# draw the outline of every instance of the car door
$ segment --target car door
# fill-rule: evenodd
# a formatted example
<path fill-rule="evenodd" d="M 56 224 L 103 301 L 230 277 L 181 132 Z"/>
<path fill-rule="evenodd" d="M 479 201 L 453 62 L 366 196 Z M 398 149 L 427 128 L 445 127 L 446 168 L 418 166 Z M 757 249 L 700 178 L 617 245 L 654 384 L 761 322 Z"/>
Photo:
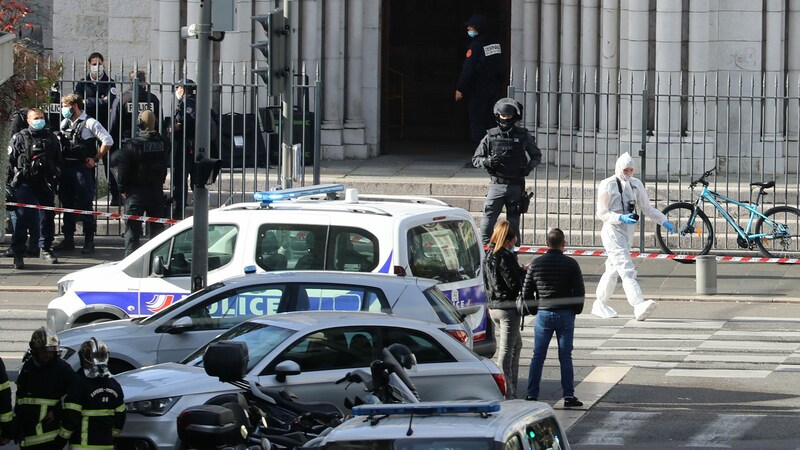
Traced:
<path fill-rule="evenodd" d="M 193 238 L 192 227 L 181 232 L 157 246 L 150 254 L 146 263 L 152 276 L 143 278 L 140 283 L 139 310 L 141 315 L 148 315 L 157 312 L 175 302 L 180 300 L 189 293 L 191 285 L 190 281 Z M 212 283 L 224 278 L 220 273 L 232 264 L 239 234 L 239 226 L 232 224 L 210 224 L 209 229 L 209 249 L 208 282 Z M 153 275 L 153 259 L 159 256 L 164 263 L 164 271 L 161 276 Z"/>
<path fill-rule="evenodd" d="M 345 397 L 364 396 L 364 385 L 350 386 L 348 390 L 346 384 L 335 385 L 335 381 L 341 379 L 348 371 L 358 368 L 368 371 L 369 364 L 375 359 L 375 333 L 372 327 L 359 326 L 335 328 L 314 332 L 304 336 L 289 346 L 263 370 L 258 378 L 259 384 L 273 388 L 290 388 L 298 397 L 300 401 L 321 401 L 331 403 L 342 409 Z M 291 360 L 297 362 L 301 368 L 301 374 L 289 376 L 284 382 L 279 382 L 274 375 L 274 368 L 280 361 Z"/>
<path fill-rule="evenodd" d="M 176 315 L 156 330 L 161 336 L 158 346 L 158 363 L 179 361 L 224 331 L 246 320 L 258 316 L 277 313 L 281 309 L 281 302 L 286 302 L 287 286 L 282 283 L 260 283 L 255 285 L 226 289 L 212 296 L 197 302 Z M 179 321 L 186 322 L 188 317 L 191 321 L 191 325 L 180 330 L 175 329 L 174 324 Z"/>

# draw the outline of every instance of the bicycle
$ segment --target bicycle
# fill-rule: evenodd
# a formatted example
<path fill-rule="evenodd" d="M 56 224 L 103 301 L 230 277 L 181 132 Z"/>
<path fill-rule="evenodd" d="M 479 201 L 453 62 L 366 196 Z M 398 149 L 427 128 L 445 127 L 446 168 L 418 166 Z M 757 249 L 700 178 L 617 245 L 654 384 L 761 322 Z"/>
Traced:
<path fill-rule="evenodd" d="M 713 175 L 715 166 L 689 185 L 692 192 L 698 184 L 703 186 L 699 196 L 695 202 L 679 202 L 668 205 L 663 211 L 669 222 L 675 225 L 675 233 L 665 233 L 659 224 L 656 228 L 656 235 L 659 245 L 664 252 L 671 254 L 702 255 L 708 254 L 714 244 L 714 229 L 708 217 L 703 210 L 704 201 L 710 203 L 737 233 L 737 243 L 739 247 L 752 250 L 757 246 L 762 255 L 771 258 L 800 258 L 800 209 L 786 205 L 773 207 L 762 213 L 759 207 L 762 197 L 768 195 L 767 191 L 775 186 L 775 181 L 750 183 L 751 191 L 758 187 L 758 193 L 755 202 L 751 201 L 737 201 L 710 190 L 707 178 Z M 721 206 L 719 202 L 735 205 L 750 211 L 746 227 L 742 228 L 730 214 Z"/>

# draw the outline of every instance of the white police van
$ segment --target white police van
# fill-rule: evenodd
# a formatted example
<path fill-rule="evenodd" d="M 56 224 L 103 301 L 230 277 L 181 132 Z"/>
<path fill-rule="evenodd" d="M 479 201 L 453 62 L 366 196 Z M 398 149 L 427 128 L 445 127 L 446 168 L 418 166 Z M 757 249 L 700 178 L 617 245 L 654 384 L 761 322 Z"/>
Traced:
<path fill-rule="evenodd" d="M 437 279 L 441 290 L 466 317 L 473 330 L 474 351 L 490 358 L 495 348 L 495 341 L 487 311 L 481 271 L 483 253 L 476 224 L 468 212 L 432 198 L 373 195 L 360 195 L 352 188 L 344 195 L 344 185 L 337 184 L 255 193 L 256 202 L 234 204 L 209 211 L 208 248 L 208 285 L 241 274 L 247 266 L 255 266 L 258 272 L 281 270 L 333 270 L 405 274 Z M 59 297 L 49 303 L 47 315 L 48 325 L 57 331 L 89 323 L 153 314 L 186 296 L 190 290 L 193 220 L 189 218 L 170 227 L 119 262 L 106 263 L 72 273 L 58 281 Z"/>

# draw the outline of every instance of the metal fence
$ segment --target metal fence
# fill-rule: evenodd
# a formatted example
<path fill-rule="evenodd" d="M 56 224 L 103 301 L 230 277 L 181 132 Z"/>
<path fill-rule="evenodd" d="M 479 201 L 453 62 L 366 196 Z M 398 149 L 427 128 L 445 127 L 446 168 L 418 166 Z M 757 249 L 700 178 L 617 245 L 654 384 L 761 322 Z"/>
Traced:
<path fill-rule="evenodd" d="M 219 181 L 211 192 L 211 207 L 231 202 L 253 200 L 248 194 L 258 190 L 270 190 L 281 166 L 280 137 L 282 123 L 280 98 L 266 96 L 264 83 L 245 65 L 219 66 L 215 74 L 212 90 L 212 123 L 210 156 L 223 159 L 223 169 Z M 105 61 L 105 71 L 108 75 L 108 80 L 91 81 L 115 90 L 116 104 L 95 94 L 94 103 L 105 103 L 106 107 L 97 107 L 97 118 L 112 134 L 115 142 L 113 153 L 125 139 L 124 130 L 136 130 L 135 123 L 137 112 L 144 108 L 153 109 L 157 107 L 158 127 L 162 135 L 174 142 L 176 137 L 169 124 L 178 104 L 174 90 L 181 80 L 197 78 L 187 74 L 186 64 L 164 63 L 158 65 L 122 64 L 115 66 Z M 318 180 L 319 138 L 321 89 L 319 83 L 309 83 L 304 66 L 297 76 L 293 89 L 295 109 L 292 120 L 294 144 L 302 144 L 297 180 L 301 185 Z M 57 127 L 60 120 L 60 96 L 74 91 L 78 83 L 89 78 L 89 67 L 73 63 L 65 68 L 62 78 L 54 85 L 48 109 L 51 128 Z M 108 164 L 101 164 L 98 173 L 98 187 L 94 206 L 99 211 L 114 210 L 109 184 L 110 172 Z M 119 235 L 124 231 L 124 224 L 115 220 L 100 219 L 98 223 L 98 234 Z M 135 99 L 140 90 L 154 94 L 159 101 L 157 106 L 138 97 L 140 101 L 122 102 L 123 95 L 129 92 Z M 138 71 L 146 81 L 140 88 L 136 75 Z M 131 121 L 123 126 L 110 126 L 112 121 L 117 123 Z M 192 211 L 184 211 L 182 218 Z"/>
<path fill-rule="evenodd" d="M 527 241 L 544 242 L 546 230 L 557 225 L 567 232 L 570 245 L 586 247 L 601 246 L 595 213 L 596 187 L 601 180 L 613 174 L 615 161 L 621 153 L 628 151 L 639 164 L 635 175 L 644 181 L 653 205 L 660 210 L 673 202 L 694 199 L 688 185 L 706 170 L 716 167 L 717 175 L 712 181 L 712 189 L 732 198 L 749 199 L 751 182 L 775 180 L 777 185 L 764 208 L 777 204 L 798 205 L 798 175 L 800 168 L 798 141 L 800 126 L 800 81 L 763 76 L 729 75 L 711 78 L 707 76 L 627 74 L 614 79 L 597 74 L 576 76 L 530 74 L 526 71 L 521 80 L 512 80 L 508 94 L 525 104 L 523 123 L 536 135 L 543 154 L 543 164 L 534 172 L 532 183 L 538 197 L 523 226 L 529 232 Z M 735 236 L 721 217 L 708 207 L 718 237 L 715 249 L 737 249 Z M 642 223 L 640 250 L 657 247 L 653 232 L 654 226 Z M 748 215 L 733 207 L 729 212 L 735 217 Z"/>

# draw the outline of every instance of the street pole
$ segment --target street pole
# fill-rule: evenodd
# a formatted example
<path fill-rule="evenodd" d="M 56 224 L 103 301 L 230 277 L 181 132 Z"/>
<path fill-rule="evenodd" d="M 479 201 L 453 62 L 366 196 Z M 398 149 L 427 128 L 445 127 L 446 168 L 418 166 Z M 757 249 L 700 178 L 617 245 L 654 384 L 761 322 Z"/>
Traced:
<path fill-rule="evenodd" d="M 203 160 L 210 146 L 211 82 L 211 42 L 212 0 L 200 0 L 200 22 L 197 27 L 198 41 L 196 101 L 196 128 L 194 144 L 195 151 L 193 156 L 196 168 L 198 162 Z M 192 292 L 202 289 L 207 285 L 208 259 L 208 220 L 209 198 L 205 180 L 200 180 L 198 176 L 193 176 L 194 211 L 193 216 L 193 236 L 191 270 L 191 288 Z"/>
<path fill-rule="evenodd" d="M 283 189 L 292 188 L 294 173 L 294 155 L 292 150 L 293 138 L 292 134 L 293 128 L 293 93 L 292 89 L 293 81 L 292 52 L 291 37 L 290 4 L 290 0 L 283 0 L 283 13 L 287 30 L 284 41 L 285 47 L 285 59 L 287 63 L 287 70 L 283 79 L 284 84 L 282 108 L 282 127 L 281 132 L 282 140 L 281 153 L 282 157 L 281 176 L 281 185 Z"/>

